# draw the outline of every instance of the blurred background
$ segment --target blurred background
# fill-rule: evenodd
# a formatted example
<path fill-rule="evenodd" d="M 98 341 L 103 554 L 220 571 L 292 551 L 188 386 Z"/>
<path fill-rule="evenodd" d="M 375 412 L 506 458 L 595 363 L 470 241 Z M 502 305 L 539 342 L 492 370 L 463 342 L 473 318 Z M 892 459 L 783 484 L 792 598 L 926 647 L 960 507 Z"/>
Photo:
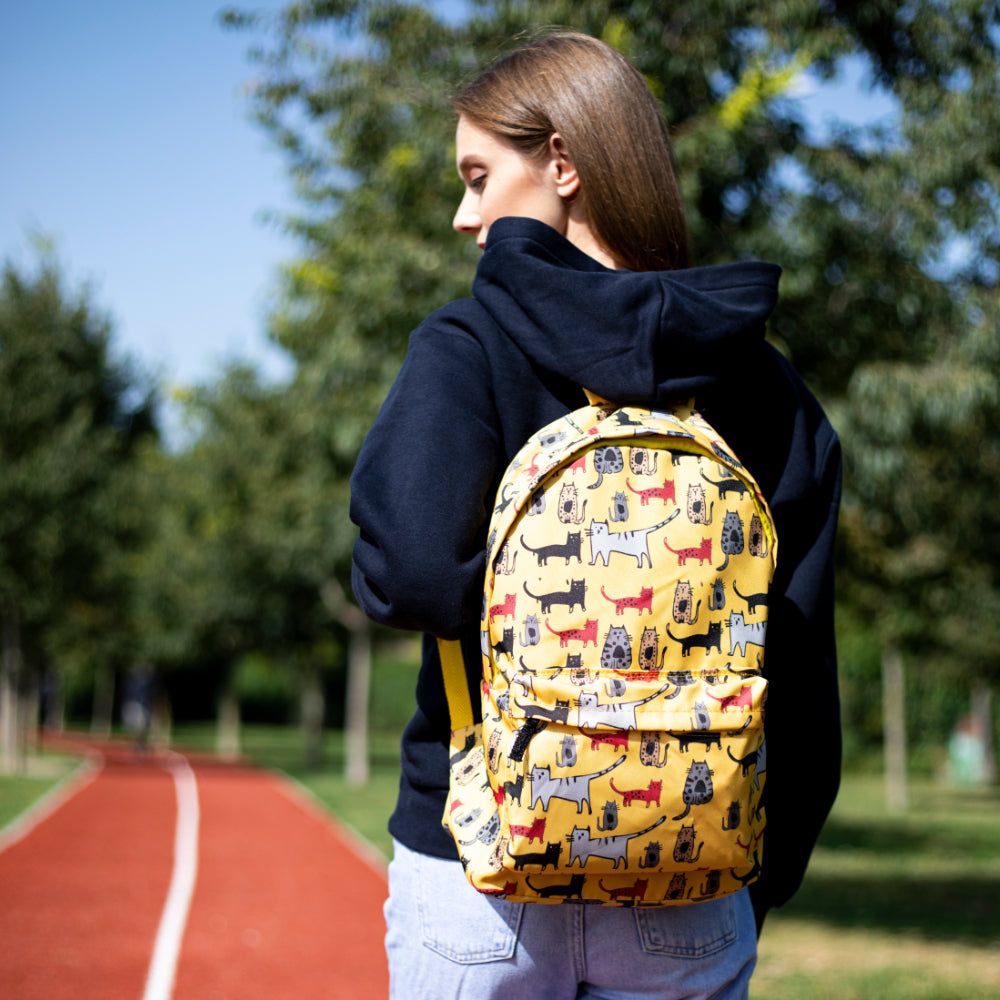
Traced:
<path fill-rule="evenodd" d="M 532 26 L 561 23 L 606 39 L 643 71 L 669 122 L 697 265 L 758 256 L 785 268 L 769 336 L 818 394 L 845 444 L 845 485 L 838 558 L 838 627 L 847 779 L 802 893 L 769 920 L 757 981 L 759 995 L 995 996 L 1000 987 L 1000 803 L 996 783 L 1000 642 L 1000 6 L 980 0 L 844 3 L 835 0 L 627 2 L 268 2 L 233 8 L 192 0 L 156 5 L 109 1 L 11 6 L 0 42 L 2 148 L 0 182 L 0 824 L 46 786 L 30 772 L 42 729 L 128 734 L 151 745 L 210 748 L 288 770 L 384 852 L 397 779 L 399 733 L 412 708 L 418 653 L 415 638 L 370 627 L 351 600 L 347 479 L 360 444 L 400 364 L 409 332 L 438 305 L 468 293 L 479 251 L 449 228 L 460 193 L 446 91 Z M 870 957 L 844 969 L 843 954 L 856 938 Z"/>

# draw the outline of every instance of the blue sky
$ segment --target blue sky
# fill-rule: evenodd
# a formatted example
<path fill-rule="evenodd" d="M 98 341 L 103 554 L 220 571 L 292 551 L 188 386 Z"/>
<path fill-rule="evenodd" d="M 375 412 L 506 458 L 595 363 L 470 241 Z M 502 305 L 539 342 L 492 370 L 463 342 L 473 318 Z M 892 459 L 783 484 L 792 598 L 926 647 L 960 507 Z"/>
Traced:
<path fill-rule="evenodd" d="M 221 29 L 215 14 L 222 5 L 212 0 L 101 0 L 91 3 L 50 0 L 44 3 L 8 5 L 0 38 L 0 130 L 4 147 L 0 162 L 0 257 L 26 264 L 32 260 L 27 234 L 36 230 L 51 237 L 72 284 L 91 282 L 97 303 L 113 317 L 118 348 L 132 354 L 169 385 L 212 380 L 224 360 L 238 356 L 257 362 L 269 375 L 279 378 L 285 369 L 281 355 L 264 338 L 265 316 L 279 266 L 296 253 L 296 246 L 265 214 L 293 209 L 296 201 L 280 155 L 250 118 L 242 88 L 255 72 L 245 55 L 251 35 Z M 868 92 L 864 65 L 847 61 L 837 85 L 817 88 L 803 77 L 795 94 L 811 127 L 821 134 L 829 117 L 859 123 L 894 114 L 887 95 Z M 261 10 L 280 10 L 280 0 L 250 0 L 241 6 Z M 435 5 L 452 14 L 461 4 L 450 0 Z"/>

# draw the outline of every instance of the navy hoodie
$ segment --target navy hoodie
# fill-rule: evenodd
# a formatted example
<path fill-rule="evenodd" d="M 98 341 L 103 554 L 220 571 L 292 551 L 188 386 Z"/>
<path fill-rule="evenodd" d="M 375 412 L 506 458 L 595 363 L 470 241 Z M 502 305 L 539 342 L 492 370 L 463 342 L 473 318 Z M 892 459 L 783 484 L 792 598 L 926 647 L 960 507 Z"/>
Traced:
<path fill-rule="evenodd" d="M 839 784 L 841 746 L 833 618 L 833 552 L 841 479 L 840 443 L 817 401 L 787 361 L 764 340 L 765 322 L 775 306 L 781 267 L 757 260 L 648 273 L 607 269 L 539 220 L 508 216 L 492 224 L 472 288 L 473 298 L 452 302 L 432 314 L 412 333 L 403 365 L 362 448 L 351 481 L 351 518 L 361 531 L 354 550 L 352 585 L 366 615 L 385 625 L 424 633 L 415 712 L 403 735 L 400 792 L 388 830 L 413 851 L 456 859 L 456 845 L 441 825 L 448 783 L 449 719 L 434 636 L 461 639 L 476 711 L 481 661 L 478 630 L 485 568 L 486 533 L 500 477 L 515 452 L 538 428 L 586 403 L 581 385 L 612 401 L 650 406 L 695 396 L 700 409 L 756 478 L 773 511 L 780 544 L 777 568 L 770 594 L 765 670 L 770 684 L 765 726 L 768 749 L 763 875 L 750 889 L 758 919 L 795 893 Z"/>

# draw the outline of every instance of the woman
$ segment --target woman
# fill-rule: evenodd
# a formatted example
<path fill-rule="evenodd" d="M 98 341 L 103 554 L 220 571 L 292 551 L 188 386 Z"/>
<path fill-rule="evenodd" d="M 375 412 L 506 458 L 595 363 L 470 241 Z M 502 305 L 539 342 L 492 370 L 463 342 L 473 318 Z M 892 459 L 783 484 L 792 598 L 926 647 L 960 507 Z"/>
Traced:
<path fill-rule="evenodd" d="M 352 480 L 351 518 L 361 529 L 354 555 L 353 587 L 360 605 L 377 622 L 425 633 L 415 712 L 403 736 L 400 793 L 389 827 L 394 839 L 386 936 L 393 996 L 406 998 L 745 997 L 764 914 L 793 895 L 837 790 L 840 752 L 833 622 L 832 554 L 841 476 L 839 442 L 818 404 L 786 361 L 764 342 L 764 324 L 775 305 L 780 267 L 756 261 L 693 268 L 665 125 L 641 76 L 615 50 L 585 35 L 558 31 L 516 49 L 455 97 L 457 166 L 466 189 L 452 225 L 484 249 L 470 298 L 447 304 L 414 330 L 402 369 L 362 449 Z M 581 386 L 616 402 L 653 406 L 692 396 L 760 484 L 775 518 L 782 553 L 769 597 L 766 830 L 763 876 L 748 890 L 698 905 L 644 909 L 516 904 L 479 895 L 465 881 L 453 841 L 440 824 L 447 793 L 449 720 L 435 638 L 461 641 L 471 693 L 479 690 L 479 631 L 487 527 L 498 480 L 514 453 L 535 430 L 585 403 Z"/>

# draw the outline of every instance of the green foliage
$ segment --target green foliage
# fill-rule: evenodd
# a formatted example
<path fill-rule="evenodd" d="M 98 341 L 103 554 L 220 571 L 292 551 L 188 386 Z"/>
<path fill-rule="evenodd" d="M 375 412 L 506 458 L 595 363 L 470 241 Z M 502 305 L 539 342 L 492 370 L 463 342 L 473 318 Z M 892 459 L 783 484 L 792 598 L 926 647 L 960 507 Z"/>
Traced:
<path fill-rule="evenodd" d="M 448 230 L 461 190 L 455 172 L 449 93 L 488 61 L 544 25 L 559 24 L 598 35 L 623 51 L 644 74 L 669 123 L 697 264 L 753 255 L 783 263 L 782 295 L 769 332 L 826 402 L 844 439 L 847 461 L 840 571 L 840 599 L 871 624 L 871 643 L 897 642 L 964 679 L 979 670 L 996 677 L 1000 600 L 997 576 L 997 376 L 1000 120 L 997 5 L 973 0 L 830 4 L 694 0 L 669 5 L 601 0 L 532 3 L 477 0 L 463 24 L 447 24 L 416 3 L 347 1 L 291 3 L 272 19 L 229 11 L 223 22 L 264 35 L 252 53 L 260 69 L 250 95 L 256 115 L 283 150 L 302 195 L 303 213 L 287 223 L 302 239 L 303 257 L 287 267 L 270 334 L 299 362 L 291 391 L 328 431 L 331 481 L 344 477 L 399 365 L 408 332 L 435 307 L 468 291 L 477 251 Z M 870 79 L 897 99 L 899 121 L 833 127 L 829 141 L 811 141 L 792 93 L 797 74 L 807 69 L 820 81 L 833 79 L 848 56 L 868 64 Z M 345 532 L 330 552 L 343 579 L 351 537 Z M 330 507 L 332 521 L 346 525 L 346 494 Z"/>
<path fill-rule="evenodd" d="M 241 719 L 247 722 L 270 723 L 286 723 L 293 720 L 298 695 L 291 675 L 273 660 L 259 653 L 243 656 L 236 665 L 233 686 L 240 703 Z"/>
<path fill-rule="evenodd" d="M 53 257 L 41 256 L 35 273 L 23 272 L 7 261 L 0 272 L 0 511 L 0 602 L 5 628 L 20 623 L 20 641 L 28 664 L 36 670 L 46 661 L 70 663 L 103 658 L 124 659 L 136 648 L 128 610 L 127 554 L 147 530 L 144 511 L 133 506 L 134 460 L 144 443 L 155 439 L 153 388 L 129 360 L 113 356 L 110 320 L 98 311 L 88 290 L 67 291 Z"/>

